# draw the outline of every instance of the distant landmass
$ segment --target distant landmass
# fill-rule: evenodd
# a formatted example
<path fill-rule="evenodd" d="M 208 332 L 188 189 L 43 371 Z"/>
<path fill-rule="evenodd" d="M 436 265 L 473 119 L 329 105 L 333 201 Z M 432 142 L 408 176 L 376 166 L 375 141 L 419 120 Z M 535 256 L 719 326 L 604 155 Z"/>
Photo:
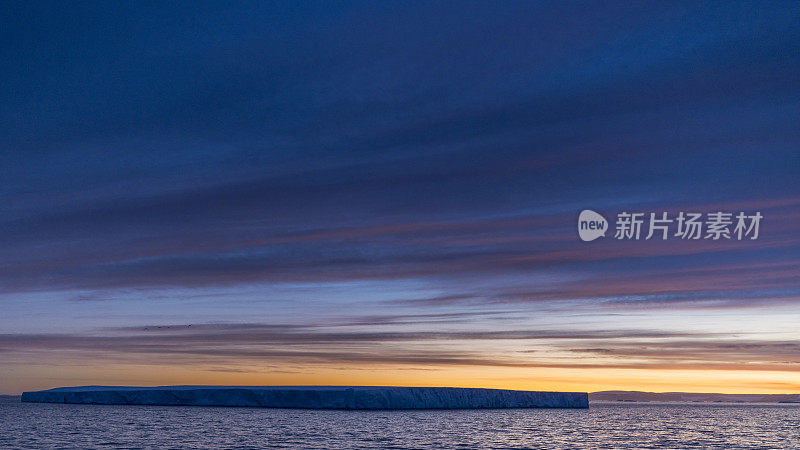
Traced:
<path fill-rule="evenodd" d="M 800 403 L 800 394 L 738 394 L 670 392 L 660 393 L 636 391 L 602 391 L 589 393 L 589 401 L 650 402 L 759 402 L 782 403 Z"/>
<path fill-rule="evenodd" d="M 490 408 L 588 408 L 588 397 L 586 393 L 568 392 L 521 391 L 497 389 L 432 387 L 317 386 L 170 386 L 148 387 L 92 386 L 57 388 L 43 391 L 23 392 L 22 402 L 97 404 L 215 406 L 243 406 L 277 408 L 336 409 L 457 409 Z"/>
<path fill-rule="evenodd" d="M 590 402 L 664 402 L 709 403 L 717 402 L 744 403 L 800 403 L 800 394 L 742 394 L 626 391 L 603 391 L 588 393 L 527 391 L 469 388 L 422 387 L 322 386 L 171 386 L 147 387 L 94 386 L 60 388 L 23 393 L 21 400 L 27 402 L 100 404 L 231 406 L 325 409 L 453 409 L 476 408 L 587 408 Z M 0 395 L 0 400 L 20 400 L 20 396 Z"/>

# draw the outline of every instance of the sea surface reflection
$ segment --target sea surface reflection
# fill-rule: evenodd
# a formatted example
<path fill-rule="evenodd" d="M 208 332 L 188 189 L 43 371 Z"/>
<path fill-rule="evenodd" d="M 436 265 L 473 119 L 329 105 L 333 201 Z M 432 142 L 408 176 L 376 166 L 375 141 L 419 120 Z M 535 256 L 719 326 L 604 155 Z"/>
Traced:
<path fill-rule="evenodd" d="M 333 411 L 282 409 L 43 404 L 21 403 L 17 397 L 0 400 L 0 448 L 326 448 L 681 448 L 692 447 L 715 448 L 800 448 L 800 404 L 711 404 L 595 403 L 588 409 L 432 410 L 405 411 Z"/>

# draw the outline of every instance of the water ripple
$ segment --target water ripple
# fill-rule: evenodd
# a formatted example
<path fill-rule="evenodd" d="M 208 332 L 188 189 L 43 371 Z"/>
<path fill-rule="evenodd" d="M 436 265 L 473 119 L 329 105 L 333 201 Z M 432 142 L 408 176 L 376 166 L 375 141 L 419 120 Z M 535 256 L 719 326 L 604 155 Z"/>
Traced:
<path fill-rule="evenodd" d="M 196 448 L 230 448 L 249 449 L 272 448 L 380 448 L 384 449 L 439 448 L 732 448 L 774 449 L 800 447 L 800 404 L 593 404 L 589 410 L 548 409 L 388 411 L 322 411 L 283 409 L 37 404 L 0 399 L 0 448 L 125 448 L 129 449 Z"/>

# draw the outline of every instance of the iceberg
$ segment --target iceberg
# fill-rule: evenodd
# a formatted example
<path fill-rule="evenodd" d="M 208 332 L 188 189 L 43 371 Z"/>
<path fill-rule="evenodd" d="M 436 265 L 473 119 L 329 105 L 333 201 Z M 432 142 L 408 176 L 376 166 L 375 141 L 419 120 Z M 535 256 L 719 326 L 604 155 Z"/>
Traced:
<path fill-rule="evenodd" d="M 526 408 L 588 408 L 588 394 L 581 392 L 554 392 L 472 388 L 434 387 L 321 386 L 169 386 L 147 387 L 82 386 L 78 387 L 65 387 L 23 393 L 22 402 L 89 404 L 136 405 L 215 406 L 285 408 L 365 410 L 418 409 Z"/>

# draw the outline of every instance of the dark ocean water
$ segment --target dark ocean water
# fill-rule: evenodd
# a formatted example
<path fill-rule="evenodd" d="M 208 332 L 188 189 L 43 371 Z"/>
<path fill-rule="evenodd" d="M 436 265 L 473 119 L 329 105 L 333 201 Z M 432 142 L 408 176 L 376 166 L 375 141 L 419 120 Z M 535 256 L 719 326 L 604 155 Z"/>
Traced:
<path fill-rule="evenodd" d="M 0 448 L 419 448 L 750 448 L 800 448 L 800 404 L 697 404 L 607 403 L 593 404 L 589 410 L 555 409 L 381 411 L 341 411 L 241 408 L 80 405 L 22 403 L 16 398 L 0 400 Z"/>

